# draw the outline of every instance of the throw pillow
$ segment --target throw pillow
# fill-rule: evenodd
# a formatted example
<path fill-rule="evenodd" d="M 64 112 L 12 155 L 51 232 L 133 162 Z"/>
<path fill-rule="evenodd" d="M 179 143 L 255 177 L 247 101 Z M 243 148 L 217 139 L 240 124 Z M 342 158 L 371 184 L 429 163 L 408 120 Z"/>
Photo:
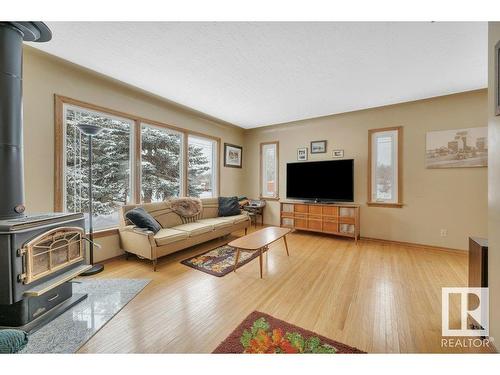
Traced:
<path fill-rule="evenodd" d="M 8 354 L 12 353 L 16 353 L 23 349 L 27 345 L 28 341 L 28 337 L 27 333 L 21 330 L 11 329 L 6 329 L 4 330 L 0 330 L 0 353 Z"/>
<path fill-rule="evenodd" d="M 241 213 L 238 200 L 238 197 L 234 196 L 235 197 L 219 197 L 218 200 L 218 206 L 219 204 L 218 212 L 218 216 L 231 216 L 238 215 Z"/>
<path fill-rule="evenodd" d="M 140 228 L 144 228 L 150 230 L 156 234 L 161 228 L 160 224 L 146 211 L 142 207 L 138 207 L 128 211 L 125 216 L 128 219 L 135 225 Z"/>

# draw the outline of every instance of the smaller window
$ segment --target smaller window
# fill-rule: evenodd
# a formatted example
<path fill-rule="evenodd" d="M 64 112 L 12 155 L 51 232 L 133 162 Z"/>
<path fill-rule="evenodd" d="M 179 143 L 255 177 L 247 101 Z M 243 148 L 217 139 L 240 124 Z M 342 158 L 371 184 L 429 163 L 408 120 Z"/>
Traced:
<path fill-rule="evenodd" d="M 402 166 L 402 138 L 401 140 L 402 127 L 389 128 L 369 130 L 369 181 L 368 204 L 375 205 L 383 205 L 402 206 L 401 194 L 402 190 L 401 174 Z"/>
<path fill-rule="evenodd" d="M 217 174 L 217 157 L 218 141 L 200 136 L 188 135 L 188 150 L 187 187 L 188 196 L 203 198 L 218 197 Z"/>
<path fill-rule="evenodd" d="M 260 143 L 260 194 L 261 198 L 275 199 L 279 198 L 279 155 L 278 157 L 279 150 L 279 146 L 278 142 L 271 142 L 267 143 Z"/>

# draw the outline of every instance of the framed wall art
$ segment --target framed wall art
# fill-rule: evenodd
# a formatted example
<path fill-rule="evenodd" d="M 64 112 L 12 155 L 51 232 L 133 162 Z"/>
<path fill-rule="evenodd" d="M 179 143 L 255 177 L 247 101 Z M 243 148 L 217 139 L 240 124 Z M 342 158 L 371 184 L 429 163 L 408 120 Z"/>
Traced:
<path fill-rule="evenodd" d="M 431 169 L 453 168 L 474 167 L 486 167 L 488 164 L 488 127 L 477 127 L 471 128 L 426 132 L 426 168 Z"/>
<path fill-rule="evenodd" d="M 326 140 L 323 140 L 319 141 L 312 141 L 310 144 L 311 154 L 326 153 L 327 149 L 327 142 Z"/>
<path fill-rule="evenodd" d="M 340 150 L 340 149 L 338 150 L 333 150 L 332 153 L 332 157 L 336 158 L 340 158 L 344 157 L 344 150 Z"/>
<path fill-rule="evenodd" d="M 224 167 L 242 168 L 242 147 L 240 146 L 235 145 L 226 143 L 224 143 Z"/>
<path fill-rule="evenodd" d="M 297 160 L 300 161 L 307 161 L 308 159 L 308 150 L 305 146 L 304 148 L 298 148 L 297 151 Z"/>

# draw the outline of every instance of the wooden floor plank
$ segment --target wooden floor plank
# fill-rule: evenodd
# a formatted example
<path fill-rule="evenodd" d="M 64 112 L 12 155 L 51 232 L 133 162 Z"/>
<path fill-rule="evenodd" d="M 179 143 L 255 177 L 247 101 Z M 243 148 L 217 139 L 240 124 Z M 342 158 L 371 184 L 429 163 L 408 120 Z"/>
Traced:
<path fill-rule="evenodd" d="M 352 240 L 298 231 L 288 235 L 289 258 L 281 241 L 272 244 L 264 259 L 264 279 L 259 279 L 259 263 L 257 259 L 240 268 L 234 273 L 218 278 L 180 264 L 180 261 L 218 246 L 244 233 L 236 233 L 228 238 L 215 240 L 163 258 L 158 263 L 158 272 L 152 272 L 150 263 L 136 259 L 117 259 L 107 263 L 104 272 L 96 276 L 100 278 L 149 278 L 153 281 L 79 351 L 84 353 L 210 353 L 252 311 L 259 310 L 296 325 L 368 352 L 479 352 L 485 349 L 455 348 L 441 348 L 441 288 L 447 286 L 465 286 L 467 278 L 467 256 L 463 254 L 366 240 L 360 240 L 356 246 Z"/>

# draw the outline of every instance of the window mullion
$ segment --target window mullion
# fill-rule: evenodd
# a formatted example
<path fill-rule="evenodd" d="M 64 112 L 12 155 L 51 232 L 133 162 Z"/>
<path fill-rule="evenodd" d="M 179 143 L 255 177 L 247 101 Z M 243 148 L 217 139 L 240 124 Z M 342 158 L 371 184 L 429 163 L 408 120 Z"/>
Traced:
<path fill-rule="evenodd" d="M 142 150 L 141 137 L 141 133 L 142 125 L 140 121 L 136 119 L 134 122 L 134 134 L 133 138 L 134 142 L 133 148 L 134 152 L 134 157 L 132 165 L 133 169 L 134 196 L 133 201 L 134 204 L 141 204 L 141 179 L 142 177 L 141 172 Z"/>
<path fill-rule="evenodd" d="M 183 132 L 182 141 L 182 181 L 181 185 L 182 196 L 188 196 L 188 170 L 189 166 L 188 157 L 189 148 L 188 141 L 188 134 Z"/>

